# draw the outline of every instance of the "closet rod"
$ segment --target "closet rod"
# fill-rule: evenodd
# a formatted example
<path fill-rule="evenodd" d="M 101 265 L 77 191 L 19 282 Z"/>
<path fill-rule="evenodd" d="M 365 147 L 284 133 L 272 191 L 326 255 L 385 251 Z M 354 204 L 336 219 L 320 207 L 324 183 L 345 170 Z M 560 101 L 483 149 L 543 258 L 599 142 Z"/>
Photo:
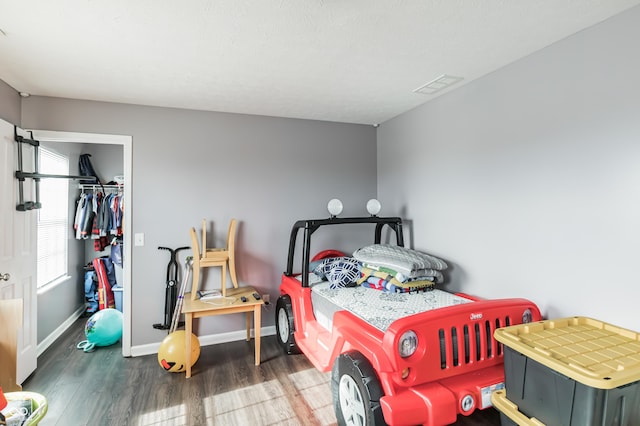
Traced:
<path fill-rule="evenodd" d="M 59 178 L 63 179 L 84 180 L 91 180 L 95 182 L 96 178 L 91 176 L 66 175 L 49 174 L 35 173 L 30 173 L 26 172 L 16 171 L 14 176 L 18 179 L 22 181 L 26 178 L 38 179 L 45 178 Z"/>

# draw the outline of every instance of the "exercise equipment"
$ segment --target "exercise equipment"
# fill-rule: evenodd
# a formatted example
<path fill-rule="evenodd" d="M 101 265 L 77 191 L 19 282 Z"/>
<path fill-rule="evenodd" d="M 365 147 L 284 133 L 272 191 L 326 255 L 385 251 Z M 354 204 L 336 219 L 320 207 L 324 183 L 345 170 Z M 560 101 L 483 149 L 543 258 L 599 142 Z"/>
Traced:
<path fill-rule="evenodd" d="M 193 256 L 187 256 L 185 263 L 185 269 L 184 276 L 178 296 L 177 302 L 174 310 L 171 325 L 169 331 L 169 333 L 175 332 L 178 326 L 184 324 L 179 321 L 184 300 L 184 296 L 192 270 L 193 266 Z"/>
<path fill-rule="evenodd" d="M 87 321 L 85 325 L 85 333 L 87 340 L 80 341 L 77 345 L 77 349 L 83 349 L 85 353 L 94 351 L 96 347 L 103 346 L 109 346 L 121 339 L 123 327 L 122 313 L 116 309 L 108 308 L 99 311 L 92 315 Z"/>
<path fill-rule="evenodd" d="M 164 322 L 153 324 L 153 328 L 163 330 L 169 330 L 171 326 L 172 316 L 177 302 L 178 270 L 177 253 L 182 250 L 189 249 L 192 247 L 181 247 L 176 249 L 172 249 L 167 247 L 158 247 L 159 250 L 165 250 L 170 252 L 170 260 L 167 267 L 165 297 Z"/>
<path fill-rule="evenodd" d="M 187 360 L 186 351 L 185 330 L 179 330 L 171 333 L 166 336 L 161 343 L 158 352 L 158 362 L 163 369 L 168 372 L 185 372 Z M 189 357 L 190 366 L 193 366 L 198 359 L 200 354 L 200 346 L 199 341 L 196 335 L 191 332 L 191 353 Z"/>

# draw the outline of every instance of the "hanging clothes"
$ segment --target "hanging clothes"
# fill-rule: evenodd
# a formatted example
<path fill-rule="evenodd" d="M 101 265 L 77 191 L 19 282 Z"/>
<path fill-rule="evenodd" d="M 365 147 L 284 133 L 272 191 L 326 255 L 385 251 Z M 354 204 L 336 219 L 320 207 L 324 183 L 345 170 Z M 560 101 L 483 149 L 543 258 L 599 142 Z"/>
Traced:
<path fill-rule="evenodd" d="M 122 196 L 116 196 L 112 198 L 110 205 L 111 213 L 111 231 L 112 235 L 122 235 L 122 219 L 123 215 L 122 204 Z"/>
<path fill-rule="evenodd" d="M 122 226 L 123 212 L 123 195 L 114 193 L 105 194 L 101 191 L 94 191 L 96 192 L 81 193 L 76 206 L 76 210 L 74 218 L 74 227 L 76 239 L 92 239 L 94 242 L 94 247 L 95 251 L 103 251 L 111 242 L 111 237 L 114 236 L 118 237 L 123 235 Z"/>
<path fill-rule="evenodd" d="M 87 239 L 91 236 L 91 232 L 93 221 L 95 214 L 93 209 L 94 199 L 94 195 L 91 193 L 87 193 L 85 199 L 84 208 L 85 212 L 83 216 L 83 220 L 81 224 L 79 224 L 81 228 L 80 234 L 82 239 Z"/>
<path fill-rule="evenodd" d="M 81 227 L 84 220 L 85 209 L 86 195 L 85 193 L 81 193 L 76 205 L 76 211 L 74 219 L 74 223 L 73 227 L 75 232 L 75 239 L 81 239 Z"/>
<path fill-rule="evenodd" d="M 111 221 L 110 208 L 110 203 L 111 199 L 116 194 L 107 194 L 103 199 L 99 206 L 98 213 L 97 222 L 97 226 L 100 236 L 107 236 L 109 232 L 110 228 Z"/>

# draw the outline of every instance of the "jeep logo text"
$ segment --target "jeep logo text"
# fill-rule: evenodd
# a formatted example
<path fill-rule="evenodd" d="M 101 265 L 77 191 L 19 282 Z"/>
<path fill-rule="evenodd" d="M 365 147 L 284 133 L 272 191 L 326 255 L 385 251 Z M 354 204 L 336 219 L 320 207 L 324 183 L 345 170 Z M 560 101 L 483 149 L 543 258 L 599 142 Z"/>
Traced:
<path fill-rule="evenodd" d="M 478 320 L 483 318 L 483 314 L 481 313 L 471 313 L 470 318 L 470 320 Z"/>

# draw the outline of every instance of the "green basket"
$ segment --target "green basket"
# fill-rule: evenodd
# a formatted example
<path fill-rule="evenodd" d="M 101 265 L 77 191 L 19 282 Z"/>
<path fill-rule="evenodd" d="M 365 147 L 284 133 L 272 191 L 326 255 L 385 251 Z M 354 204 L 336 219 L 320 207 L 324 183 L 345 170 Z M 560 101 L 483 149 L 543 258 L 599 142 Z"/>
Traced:
<path fill-rule="evenodd" d="M 48 404 L 46 399 L 43 395 L 33 392 L 22 391 L 20 392 L 9 392 L 5 394 L 7 401 L 30 399 L 33 401 L 33 410 L 30 416 L 24 421 L 23 426 L 33 426 L 38 424 L 44 417 L 48 409 Z"/>

